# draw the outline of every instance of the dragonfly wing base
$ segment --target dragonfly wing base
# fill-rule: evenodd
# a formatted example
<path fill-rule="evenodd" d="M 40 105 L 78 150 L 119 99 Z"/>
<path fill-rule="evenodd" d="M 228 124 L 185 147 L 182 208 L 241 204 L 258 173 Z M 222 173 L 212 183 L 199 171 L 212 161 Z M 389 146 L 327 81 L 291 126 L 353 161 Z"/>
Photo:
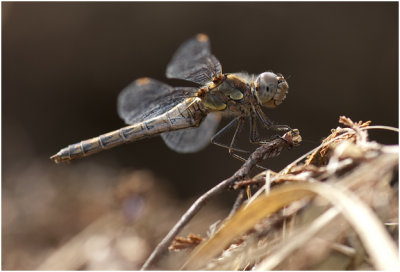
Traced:
<path fill-rule="evenodd" d="M 191 128 L 168 132 L 162 133 L 161 136 L 164 141 L 169 148 L 179 153 L 194 153 L 199 151 L 205 148 L 210 142 L 210 138 L 214 135 L 220 121 L 221 117 L 218 113 L 210 113 L 201 123 L 199 127 Z"/>

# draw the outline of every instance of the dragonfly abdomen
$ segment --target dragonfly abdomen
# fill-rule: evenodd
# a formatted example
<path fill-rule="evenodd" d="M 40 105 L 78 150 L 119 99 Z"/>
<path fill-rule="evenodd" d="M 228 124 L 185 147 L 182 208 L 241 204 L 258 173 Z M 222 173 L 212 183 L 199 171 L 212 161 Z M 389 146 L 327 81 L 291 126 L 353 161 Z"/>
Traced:
<path fill-rule="evenodd" d="M 57 163 L 66 161 L 68 162 L 75 159 L 80 158 L 120 145 L 124 143 L 131 142 L 155 136 L 162 133 L 195 126 L 199 125 L 205 114 L 200 109 L 198 103 L 195 99 L 191 98 L 184 101 L 165 113 L 161 115 L 148 120 L 119 129 L 99 136 L 70 145 L 67 147 L 62 149 L 50 158 Z"/>
<path fill-rule="evenodd" d="M 126 142 L 126 138 L 123 137 L 121 132 L 124 128 L 114 131 L 86 140 L 84 140 L 78 143 L 72 144 L 67 147 L 62 149 L 56 154 L 51 157 L 51 159 L 58 163 L 66 161 L 70 161 L 75 159 L 80 158 L 108 149 Z"/>

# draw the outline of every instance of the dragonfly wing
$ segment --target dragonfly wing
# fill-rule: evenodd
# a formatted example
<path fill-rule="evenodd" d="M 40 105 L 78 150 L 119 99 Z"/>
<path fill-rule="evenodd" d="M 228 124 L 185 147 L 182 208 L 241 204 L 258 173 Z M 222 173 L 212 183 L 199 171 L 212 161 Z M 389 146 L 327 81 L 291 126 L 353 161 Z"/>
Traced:
<path fill-rule="evenodd" d="M 193 153 L 199 151 L 207 146 L 210 142 L 211 137 L 215 134 L 216 130 L 221 119 L 220 114 L 216 113 L 210 113 L 201 123 L 199 127 L 194 128 L 190 128 L 169 132 L 162 133 L 161 136 L 168 147 L 175 151 L 179 153 Z"/>
<path fill-rule="evenodd" d="M 203 85 L 209 82 L 211 82 L 222 74 L 222 70 L 221 65 L 217 58 L 210 53 L 210 44 L 208 36 L 204 34 L 199 34 L 185 42 L 181 45 L 173 56 L 167 67 L 166 74 L 167 78 L 176 78 L 191 81 Z"/>
<path fill-rule="evenodd" d="M 153 118 L 162 114 L 168 111 L 188 97 L 194 96 L 197 92 L 197 88 L 183 87 L 179 88 L 175 88 L 154 79 L 146 78 L 142 78 L 136 80 L 122 90 L 118 97 L 117 107 L 119 116 L 124 120 L 126 124 L 132 124 Z"/>

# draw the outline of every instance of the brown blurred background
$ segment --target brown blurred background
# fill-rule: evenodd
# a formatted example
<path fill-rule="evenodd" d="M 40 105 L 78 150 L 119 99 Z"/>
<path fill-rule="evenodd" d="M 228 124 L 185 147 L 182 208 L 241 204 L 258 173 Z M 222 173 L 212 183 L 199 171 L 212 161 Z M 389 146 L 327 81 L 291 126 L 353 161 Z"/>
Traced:
<path fill-rule="evenodd" d="M 2 137 L 3 269 L 35 269 L 48 254 L 106 211 L 112 198 L 110 193 L 119 183 L 118 179 L 121 174 L 145 168 L 160 179 L 155 183 L 169 188 L 173 197 L 185 199 L 197 196 L 218 182 L 234 173 L 241 163 L 229 156 L 226 150 L 212 145 L 197 154 L 185 155 L 175 153 L 167 148 L 159 137 L 125 145 L 67 165 L 56 165 L 47 158 L 62 147 L 125 126 L 116 113 L 116 100 L 119 92 L 137 77 L 149 76 L 176 85 L 191 85 L 177 80 L 166 80 L 164 73 L 167 64 L 179 44 L 201 31 L 211 37 L 212 52 L 220 60 L 224 72 L 246 71 L 255 74 L 269 69 L 289 77 L 289 94 L 283 104 L 274 110 L 265 111 L 273 121 L 299 129 L 305 141 L 301 147 L 284 152 L 279 158 L 266 162 L 267 167 L 277 171 L 301 154 L 311 149 L 338 124 L 339 115 L 345 115 L 355 120 L 372 120 L 372 124 L 398 126 L 398 2 L 372 3 L 110 3 L 9 3 L 2 2 Z M 371 131 L 371 138 L 387 145 L 399 142 L 396 133 Z M 26 264 L 21 262 L 27 256 L 31 258 Z M 54 209 L 52 214 L 46 210 L 50 206 Z M 82 195 L 82 203 L 76 200 Z"/>

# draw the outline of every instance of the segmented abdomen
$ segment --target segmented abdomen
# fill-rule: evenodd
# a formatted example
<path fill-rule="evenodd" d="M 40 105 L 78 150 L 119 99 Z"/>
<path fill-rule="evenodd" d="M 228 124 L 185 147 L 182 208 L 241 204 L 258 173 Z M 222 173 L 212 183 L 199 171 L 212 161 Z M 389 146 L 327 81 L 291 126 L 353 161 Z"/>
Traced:
<path fill-rule="evenodd" d="M 158 135 L 161 133 L 190 127 L 194 126 L 198 126 L 205 115 L 199 108 L 199 98 L 188 98 L 167 112 L 154 118 L 113 131 L 69 146 L 60 150 L 57 154 L 54 155 L 50 158 L 57 163 L 65 161 L 69 162 L 71 160 L 83 157 L 120 145 L 124 143 L 131 142 Z"/>

